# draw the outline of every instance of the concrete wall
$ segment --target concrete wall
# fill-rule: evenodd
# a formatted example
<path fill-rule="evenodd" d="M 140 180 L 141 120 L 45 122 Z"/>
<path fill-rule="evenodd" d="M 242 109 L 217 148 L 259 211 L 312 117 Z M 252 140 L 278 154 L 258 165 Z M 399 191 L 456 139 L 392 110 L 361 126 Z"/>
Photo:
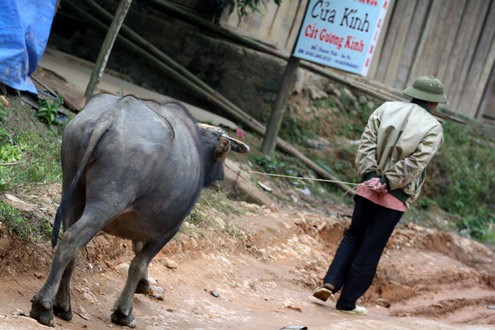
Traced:
<path fill-rule="evenodd" d="M 269 116 L 282 78 L 285 62 L 272 56 L 247 49 L 213 37 L 194 27 L 165 16 L 151 16 L 144 12 L 130 9 L 125 24 L 134 30 L 170 57 L 242 109 L 260 121 L 265 122 Z M 225 115 L 209 102 L 196 96 L 191 89 L 180 84 L 172 77 L 161 71 L 144 59 L 116 42 L 106 67 L 117 71 L 139 85 L 218 113 Z M 78 25 L 68 20 L 63 24 L 55 24 L 49 43 L 49 46 L 94 62 L 104 39 L 104 34 L 83 21 L 78 21 Z M 62 20 L 73 13 L 66 13 L 62 6 L 54 20 Z M 72 25 L 80 26 L 72 32 L 68 31 Z M 114 12 L 115 8 L 107 8 L 109 12 Z"/>

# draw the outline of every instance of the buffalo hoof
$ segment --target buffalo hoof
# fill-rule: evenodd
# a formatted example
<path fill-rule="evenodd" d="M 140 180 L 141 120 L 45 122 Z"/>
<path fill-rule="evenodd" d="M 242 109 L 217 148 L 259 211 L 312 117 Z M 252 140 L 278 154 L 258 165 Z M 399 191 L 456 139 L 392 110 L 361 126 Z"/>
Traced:
<path fill-rule="evenodd" d="M 61 319 L 68 321 L 72 320 L 73 314 L 72 315 L 72 310 L 70 306 L 67 309 L 60 306 L 56 306 L 56 304 L 53 308 L 53 311 L 54 315 Z"/>
<path fill-rule="evenodd" d="M 131 312 L 130 311 L 128 315 L 126 315 L 119 310 L 115 310 L 111 315 L 111 321 L 116 324 L 123 326 L 127 326 L 131 328 L 135 328 L 136 324 L 135 319 Z"/>
<path fill-rule="evenodd" d="M 40 298 L 38 296 L 34 296 L 32 300 L 32 307 L 30 313 L 30 317 L 36 320 L 40 323 L 47 326 L 55 327 L 55 322 L 53 310 L 51 302 L 44 301 Z"/>
<path fill-rule="evenodd" d="M 135 291 L 136 294 L 144 294 L 149 295 L 153 294 L 153 292 L 150 286 L 150 282 L 146 278 L 142 278 L 138 283 L 138 284 Z"/>

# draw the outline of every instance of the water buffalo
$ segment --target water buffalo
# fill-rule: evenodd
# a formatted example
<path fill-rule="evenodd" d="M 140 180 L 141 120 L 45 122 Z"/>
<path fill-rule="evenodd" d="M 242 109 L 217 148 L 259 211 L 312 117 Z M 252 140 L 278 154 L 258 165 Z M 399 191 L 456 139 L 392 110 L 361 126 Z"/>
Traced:
<path fill-rule="evenodd" d="M 135 321 L 132 312 L 133 293 L 144 293 L 148 291 L 147 268 L 151 260 L 176 233 L 196 202 L 202 189 L 223 178 L 223 161 L 230 150 L 246 154 L 250 149 L 244 143 L 229 137 L 220 128 L 196 123 L 186 109 L 178 103 L 159 104 L 152 101 L 141 100 L 131 96 L 121 97 L 102 94 L 90 99 L 84 110 L 69 123 L 64 132 L 61 152 L 63 176 L 62 199 L 55 218 L 51 245 L 56 246 L 61 222 L 65 233 L 56 250 L 50 273 L 44 285 L 32 299 L 31 317 L 44 325 L 55 326 L 54 315 L 66 320 L 72 320 L 69 285 L 77 254 L 98 232 L 103 231 L 124 238 L 132 240 L 135 256 L 131 262 L 125 287 L 112 308 L 111 321 L 117 324 L 135 327 Z"/>

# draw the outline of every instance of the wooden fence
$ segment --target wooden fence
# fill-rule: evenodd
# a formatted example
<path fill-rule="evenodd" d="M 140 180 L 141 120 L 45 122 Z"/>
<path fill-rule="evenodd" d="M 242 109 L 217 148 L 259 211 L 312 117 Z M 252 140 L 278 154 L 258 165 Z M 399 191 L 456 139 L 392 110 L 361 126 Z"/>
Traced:
<path fill-rule="evenodd" d="M 403 89 L 417 77 L 423 75 L 434 75 L 444 82 L 449 102 L 448 107 L 451 111 L 473 118 L 488 118 L 495 119 L 495 72 L 494 68 L 495 54 L 495 0 L 391 0 L 386 20 L 368 77 L 379 82 L 397 89 Z M 292 50 L 303 16 L 307 0 L 284 0 L 280 6 L 276 6 L 272 1 L 264 0 L 266 5 L 261 7 L 260 13 L 253 13 L 241 20 L 234 14 L 222 17 L 221 24 L 288 51 Z"/>

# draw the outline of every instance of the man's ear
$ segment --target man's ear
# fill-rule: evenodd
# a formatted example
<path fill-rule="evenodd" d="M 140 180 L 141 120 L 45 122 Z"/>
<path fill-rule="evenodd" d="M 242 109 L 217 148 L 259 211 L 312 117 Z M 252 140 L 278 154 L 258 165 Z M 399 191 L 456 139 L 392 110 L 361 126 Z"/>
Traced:
<path fill-rule="evenodd" d="M 434 102 L 428 102 L 427 105 L 430 110 L 431 111 L 432 111 L 436 109 L 438 105 L 438 103 Z"/>

